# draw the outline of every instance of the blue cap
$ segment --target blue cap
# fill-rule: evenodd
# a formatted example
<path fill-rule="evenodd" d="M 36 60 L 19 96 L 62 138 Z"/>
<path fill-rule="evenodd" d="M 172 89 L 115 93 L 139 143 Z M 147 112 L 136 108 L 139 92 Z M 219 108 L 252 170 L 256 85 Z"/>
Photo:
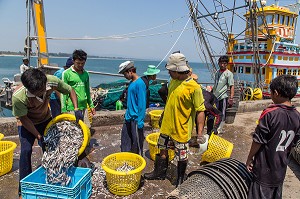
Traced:
<path fill-rule="evenodd" d="M 72 57 L 69 57 L 67 61 L 66 62 L 66 63 L 65 67 L 69 68 L 70 67 L 74 64 L 73 59 Z"/>

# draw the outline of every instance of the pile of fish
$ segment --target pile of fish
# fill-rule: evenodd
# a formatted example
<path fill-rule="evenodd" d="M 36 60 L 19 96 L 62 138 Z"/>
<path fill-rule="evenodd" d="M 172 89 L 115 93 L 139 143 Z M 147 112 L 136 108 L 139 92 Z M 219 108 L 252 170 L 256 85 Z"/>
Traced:
<path fill-rule="evenodd" d="M 83 134 L 81 129 L 75 122 L 65 121 L 54 123 L 51 127 L 50 127 L 44 139 L 44 143 L 46 144 L 46 150 L 43 155 L 42 161 L 42 165 L 46 171 L 46 183 L 50 184 L 54 184 L 63 186 L 67 186 L 72 178 L 68 174 L 69 168 L 73 166 L 76 161 L 78 157 L 78 151 L 82 144 L 83 140 Z"/>
<path fill-rule="evenodd" d="M 127 172 L 135 169 L 136 168 L 130 165 L 126 162 L 124 162 L 124 164 L 117 168 L 116 167 L 116 171 Z"/>

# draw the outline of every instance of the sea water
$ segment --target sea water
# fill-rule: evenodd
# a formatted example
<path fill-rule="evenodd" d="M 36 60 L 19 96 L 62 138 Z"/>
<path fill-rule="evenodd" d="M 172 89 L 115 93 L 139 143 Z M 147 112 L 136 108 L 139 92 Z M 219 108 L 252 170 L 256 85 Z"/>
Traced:
<path fill-rule="evenodd" d="M 128 60 L 128 59 L 88 58 L 85 65 L 85 70 L 92 71 L 117 74 L 118 73 L 119 65 L 123 62 Z M 7 78 L 13 81 L 14 75 L 20 73 L 20 66 L 22 63 L 22 56 L 0 56 L 0 86 L 4 86 L 2 79 Z M 193 69 L 193 73 L 198 74 L 198 82 L 213 83 L 211 75 L 205 64 L 201 63 L 188 62 Z M 95 87 L 103 83 L 108 83 L 120 80 L 124 80 L 124 77 L 102 75 L 94 74 L 90 74 L 90 86 Z M 161 62 L 156 60 L 145 60 L 129 59 L 135 62 L 133 63 L 137 69 L 137 74 L 141 77 L 147 69 L 148 65 L 154 65 L 156 66 Z M 64 67 L 67 57 L 54 57 L 49 59 L 50 61 L 50 65 L 61 67 Z M 166 62 L 162 62 L 158 67 L 161 71 L 156 78 L 165 80 L 169 79 L 169 75 L 165 67 Z M 11 111 L 4 107 L 0 107 L 0 117 L 12 117 Z M 32 57 L 31 60 L 30 65 L 35 67 L 37 62 L 36 57 Z"/>
<path fill-rule="evenodd" d="M 107 73 L 111 73 L 118 74 L 119 65 L 123 62 L 129 59 L 121 59 L 88 58 L 84 68 L 89 71 L 103 72 Z M 20 73 L 20 66 L 22 63 L 22 56 L 0 56 L 0 85 L 4 85 L 3 84 L 2 78 L 6 77 L 13 81 L 14 74 Z M 197 63 L 189 62 L 190 66 L 193 68 L 193 72 L 198 75 L 198 82 L 212 82 L 211 75 L 207 68 L 205 64 L 201 63 Z M 95 87 L 102 83 L 106 83 L 113 82 L 119 80 L 124 80 L 124 77 L 111 76 L 94 74 L 90 74 L 90 83 L 91 87 Z M 133 61 L 137 69 L 137 74 L 141 76 L 147 69 L 148 65 L 153 65 L 157 66 L 160 61 L 154 60 L 144 60 L 130 59 Z M 54 57 L 49 59 L 50 65 L 58 66 L 59 67 L 63 67 L 67 59 L 66 57 Z M 169 76 L 168 72 L 165 67 L 166 62 L 162 62 L 158 67 L 161 71 L 156 78 L 168 80 Z M 30 65 L 35 67 L 37 64 L 36 57 L 32 57 Z"/>

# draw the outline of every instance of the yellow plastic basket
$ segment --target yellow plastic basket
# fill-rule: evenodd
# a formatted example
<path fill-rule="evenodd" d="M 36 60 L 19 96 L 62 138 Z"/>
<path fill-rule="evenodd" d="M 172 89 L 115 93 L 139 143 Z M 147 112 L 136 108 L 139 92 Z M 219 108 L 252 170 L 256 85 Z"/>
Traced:
<path fill-rule="evenodd" d="M 145 159 L 141 156 L 137 154 L 128 152 L 118 152 L 120 153 L 115 153 L 108 156 L 103 159 L 102 163 L 102 167 L 106 174 L 106 179 L 108 188 L 110 192 L 116 195 L 123 196 L 129 195 L 137 191 L 140 184 L 141 174 L 146 165 Z M 127 172 L 117 171 L 115 170 L 126 163 L 136 169 Z"/>
<path fill-rule="evenodd" d="M 149 112 L 150 118 L 150 123 L 153 128 L 159 128 L 159 121 L 161 116 L 163 112 L 163 110 L 153 110 Z"/>
<path fill-rule="evenodd" d="M 0 140 L 2 140 L 4 136 L 4 134 L 0 133 Z"/>
<path fill-rule="evenodd" d="M 208 147 L 207 151 L 204 152 L 202 156 L 202 161 L 207 162 L 214 162 L 220 159 L 225 158 L 229 158 L 231 155 L 233 148 L 233 144 L 230 142 L 212 133 L 208 142 Z"/>
<path fill-rule="evenodd" d="M 13 142 L 9 141 L 0 141 L 0 176 L 1 176 L 7 173 L 12 169 L 13 161 L 13 154 L 14 150 L 17 146 L 17 144 Z"/>
<path fill-rule="evenodd" d="M 78 152 L 78 156 L 82 154 L 89 143 L 90 142 L 90 138 L 91 136 L 90 131 L 86 124 L 82 121 L 80 119 L 79 124 L 80 128 L 81 127 L 83 134 L 83 141 L 81 146 Z M 44 134 L 46 137 L 49 128 L 53 125 L 58 122 L 65 121 L 76 121 L 76 119 L 74 115 L 70 114 L 60 114 L 51 120 L 48 124 L 45 129 Z"/>
<path fill-rule="evenodd" d="M 146 141 L 148 142 L 149 148 L 150 158 L 153 160 L 155 160 L 155 156 L 160 153 L 160 149 L 157 147 L 157 143 L 160 133 L 152 133 L 148 135 L 147 134 Z M 168 150 L 169 160 L 170 161 L 174 159 L 175 155 L 175 154 L 174 150 Z"/>

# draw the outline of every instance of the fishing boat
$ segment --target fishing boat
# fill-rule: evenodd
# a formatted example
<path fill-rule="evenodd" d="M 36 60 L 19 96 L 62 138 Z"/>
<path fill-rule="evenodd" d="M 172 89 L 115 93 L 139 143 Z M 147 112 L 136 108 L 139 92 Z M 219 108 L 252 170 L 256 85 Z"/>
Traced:
<path fill-rule="evenodd" d="M 233 72 L 236 85 L 242 90 L 242 100 L 252 100 L 270 97 L 269 83 L 276 77 L 283 74 L 289 74 L 295 76 L 300 80 L 300 45 L 295 43 L 296 40 L 297 20 L 299 14 L 300 2 L 299 0 L 294 4 L 283 6 L 279 6 L 279 1 L 275 1 L 275 4 L 268 5 L 266 0 L 229 1 L 213 0 L 214 7 L 208 6 L 202 1 L 189 1 L 189 7 L 194 26 L 197 31 L 199 42 L 199 48 L 212 74 L 217 71 L 217 61 L 218 57 L 225 54 L 229 56 L 229 62 L 228 69 Z M 216 52 L 212 45 L 220 46 L 224 48 L 218 48 L 219 52 Z M 300 88 L 296 96 L 300 97 Z"/>
<path fill-rule="evenodd" d="M 295 43 L 296 39 L 297 21 L 300 5 L 300 0 L 293 4 L 285 6 L 279 6 L 279 2 L 275 0 L 275 4 L 268 5 L 265 0 L 224 1 L 220 0 L 211 0 L 209 5 L 205 5 L 205 1 L 194 0 L 186 0 L 190 13 L 190 18 L 194 27 L 195 33 L 195 39 L 198 43 L 198 51 L 200 62 L 205 63 L 211 74 L 211 79 L 214 80 L 214 75 L 218 69 L 217 62 L 218 58 L 222 55 L 228 55 L 230 59 L 228 68 L 234 73 L 236 92 L 241 93 L 240 100 L 254 100 L 264 98 L 270 97 L 269 85 L 273 78 L 279 75 L 286 74 L 296 75 L 299 81 L 300 77 L 300 45 Z M 51 74 L 59 68 L 56 66 L 50 65 L 48 49 L 43 0 L 36 1 L 32 0 L 27 1 L 27 36 L 24 49 L 27 57 L 30 58 L 33 52 L 37 55 L 37 66 L 47 73 Z M 99 85 L 92 89 L 93 98 L 99 109 L 104 109 L 113 110 L 115 104 L 125 87 L 127 81 Z M 0 101 L 9 107 L 11 104 L 12 83 L 6 81 L 6 85 L 2 92 Z M 150 85 L 153 91 L 150 98 L 153 103 L 162 103 L 158 95 L 152 94 L 159 89 L 161 81 L 158 81 L 158 84 Z M 93 74 L 116 76 L 122 76 L 119 74 L 114 74 L 95 71 L 88 71 Z M 37 48 L 33 49 L 32 41 L 36 43 Z M 300 89 L 297 95 L 300 96 Z"/>

